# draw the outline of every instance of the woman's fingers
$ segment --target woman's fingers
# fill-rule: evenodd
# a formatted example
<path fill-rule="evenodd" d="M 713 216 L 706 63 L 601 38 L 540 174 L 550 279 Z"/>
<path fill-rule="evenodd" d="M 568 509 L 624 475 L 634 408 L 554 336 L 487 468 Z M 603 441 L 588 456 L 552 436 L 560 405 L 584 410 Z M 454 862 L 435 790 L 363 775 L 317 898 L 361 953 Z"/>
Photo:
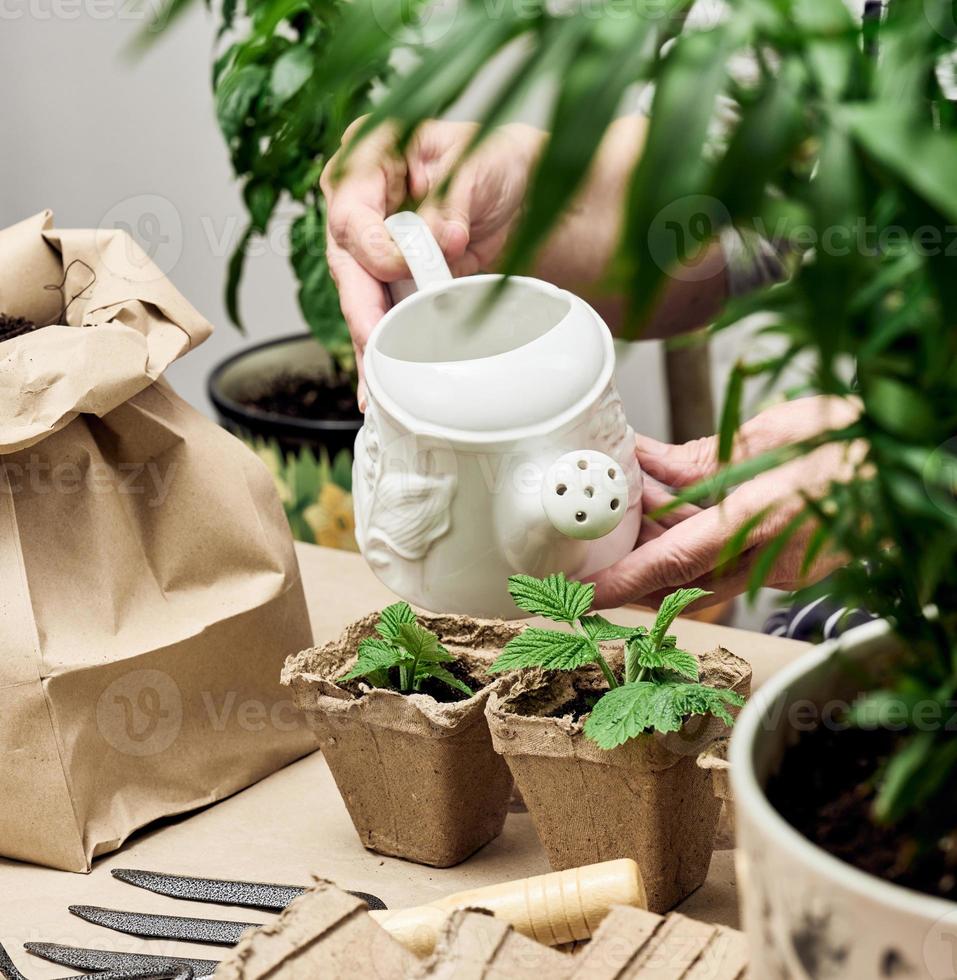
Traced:
<path fill-rule="evenodd" d="M 645 472 L 643 480 L 642 506 L 644 515 L 653 515 L 654 522 L 664 528 L 670 527 L 701 512 L 701 508 L 694 504 L 686 502 L 675 504 L 675 496 L 673 491 Z"/>
<path fill-rule="evenodd" d="M 744 461 L 774 449 L 803 442 L 831 429 L 838 429 L 853 424 L 859 411 L 856 403 L 847 399 L 817 396 L 782 403 L 766 410 L 743 424 L 736 437 L 732 454 L 732 462 Z M 675 487 L 687 487 L 714 476 L 720 469 L 717 436 L 711 436 L 679 445 L 665 444 L 646 436 L 637 436 L 636 455 L 643 470 L 665 484 Z"/>

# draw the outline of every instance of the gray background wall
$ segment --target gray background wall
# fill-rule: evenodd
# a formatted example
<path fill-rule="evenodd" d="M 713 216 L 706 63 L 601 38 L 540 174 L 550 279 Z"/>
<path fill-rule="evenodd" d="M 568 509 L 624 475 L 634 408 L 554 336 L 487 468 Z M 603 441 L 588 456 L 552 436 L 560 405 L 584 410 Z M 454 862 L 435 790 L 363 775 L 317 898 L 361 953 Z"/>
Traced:
<path fill-rule="evenodd" d="M 0 150 L 0 228 L 49 206 L 59 226 L 127 227 L 191 302 L 217 326 L 212 339 L 170 369 L 169 378 L 184 397 L 206 412 L 205 378 L 217 362 L 246 343 L 303 329 L 287 259 L 287 240 L 282 222 L 249 256 L 242 292 L 242 307 L 250 335 L 244 339 L 228 323 L 221 295 L 227 258 L 244 225 L 242 204 L 214 118 L 208 73 L 215 24 L 198 2 L 145 56 L 132 58 L 127 47 L 131 37 L 144 26 L 158 0 L 148 0 L 140 7 L 135 0 L 0 0 L 0 75 L 5 83 Z M 658 344 L 647 342 L 620 347 L 619 382 L 629 417 L 637 430 L 665 439 L 668 431 Z M 716 391 L 720 392 L 739 339 L 730 334 L 715 347 Z M 482 80 L 454 114 L 466 119 Z M 533 121 L 538 112 L 533 104 L 525 115 Z M 486 79 L 496 72 L 493 64 L 486 71 Z"/>

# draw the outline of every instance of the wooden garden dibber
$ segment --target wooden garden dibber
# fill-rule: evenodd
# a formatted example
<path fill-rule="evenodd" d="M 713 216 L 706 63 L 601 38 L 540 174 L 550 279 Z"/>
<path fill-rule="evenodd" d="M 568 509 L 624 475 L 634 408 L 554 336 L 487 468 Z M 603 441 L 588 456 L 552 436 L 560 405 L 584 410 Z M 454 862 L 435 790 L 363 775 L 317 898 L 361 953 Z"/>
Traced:
<path fill-rule="evenodd" d="M 647 908 L 646 894 L 638 865 L 632 859 L 618 859 L 606 862 L 460 892 L 426 905 L 403 910 L 374 911 L 369 914 L 399 942 L 420 956 L 431 954 L 444 922 L 453 910 L 466 908 L 487 910 L 510 925 L 518 932 L 543 944 L 554 945 L 590 938 L 613 904 Z"/>

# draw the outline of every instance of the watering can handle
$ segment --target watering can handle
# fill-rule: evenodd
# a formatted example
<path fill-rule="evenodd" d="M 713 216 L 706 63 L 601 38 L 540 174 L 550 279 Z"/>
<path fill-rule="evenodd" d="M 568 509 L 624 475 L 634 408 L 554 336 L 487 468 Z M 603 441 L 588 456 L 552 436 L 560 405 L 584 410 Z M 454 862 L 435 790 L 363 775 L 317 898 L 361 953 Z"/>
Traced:
<path fill-rule="evenodd" d="M 417 290 L 423 290 L 450 282 L 453 278 L 440 247 L 423 218 L 411 211 L 402 211 L 385 218 L 386 228 L 405 260 L 412 274 L 413 280 L 401 280 L 390 285 L 393 302 L 398 302 Z"/>

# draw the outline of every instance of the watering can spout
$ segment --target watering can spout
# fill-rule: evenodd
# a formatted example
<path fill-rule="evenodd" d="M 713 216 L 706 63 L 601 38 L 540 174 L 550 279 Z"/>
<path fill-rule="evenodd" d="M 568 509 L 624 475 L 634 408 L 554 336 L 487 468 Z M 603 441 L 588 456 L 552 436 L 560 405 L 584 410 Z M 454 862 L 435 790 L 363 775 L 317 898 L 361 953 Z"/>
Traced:
<path fill-rule="evenodd" d="M 548 520 L 554 528 L 567 537 L 580 540 L 593 540 L 604 537 L 617 528 L 628 510 L 629 500 L 629 487 L 626 472 L 623 466 L 605 453 L 593 450 L 577 450 L 562 455 L 551 465 L 545 475 L 541 490 L 542 505 Z"/>

